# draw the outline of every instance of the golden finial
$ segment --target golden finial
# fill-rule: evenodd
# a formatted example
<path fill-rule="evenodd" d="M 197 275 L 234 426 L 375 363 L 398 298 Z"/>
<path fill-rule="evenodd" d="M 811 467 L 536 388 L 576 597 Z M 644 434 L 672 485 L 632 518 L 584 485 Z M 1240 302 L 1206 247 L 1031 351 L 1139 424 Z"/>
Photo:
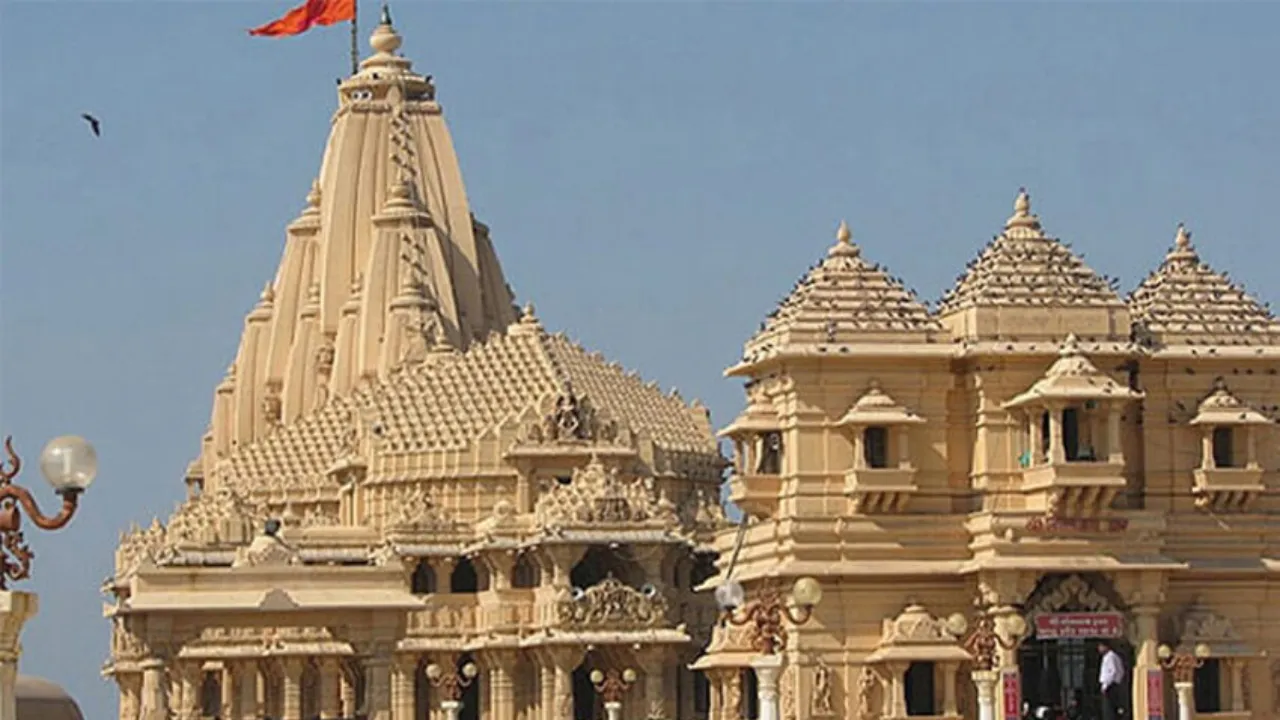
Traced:
<path fill-rule="evenodd" d="M 382 7 L 381 23 L 374 29 L 370 39 L 370 45 L 376 52 L 384 54 L 392 54 L 402 45 L 402 38 L 395 30 L 392 24 L 388 5 L 384 3 Z"/>
<path fill-rule="evenodd" d="M 523 306 L 520 320 L 524 323 L 533 323 L 537 321 L 534 304 L 532 302 L 528 302 Z"/>
<path fill-rule="evenodd" d="M 846 221 L 842 219 L 839 224 L 836 235 L 838 242 L 845 244 L 850 244 L 852 235 Z"/>

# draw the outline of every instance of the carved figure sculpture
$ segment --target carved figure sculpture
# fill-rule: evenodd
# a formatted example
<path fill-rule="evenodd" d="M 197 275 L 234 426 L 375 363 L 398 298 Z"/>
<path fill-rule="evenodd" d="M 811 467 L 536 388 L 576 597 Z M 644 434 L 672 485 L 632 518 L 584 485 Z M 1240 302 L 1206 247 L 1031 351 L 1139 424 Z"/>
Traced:
<path fill-rule="evenodd" d="M 832 693 L 832 670 L 820 657 L 815 671 L 814 688 L 811 709 L 811 714 L 815 716 L 827 716 L 835 714 Z"/>
<path fill-rule="evenodd" d="M 879 679 L 873 669 L 868 666 L 863 666 L 859 680 L 858 705 L 859 719 L 864 720 L 875 720 L 880 715 L 874 703 L 876 691 L 879 684 Z"/>
<path fill-rule="evenodd" d="M 768 432 L 763 435 L 761 442 L 762 450 L 757 469 L 758 474 L 773 475 L 781 473 L 782 436 L 780 432 Z"/>

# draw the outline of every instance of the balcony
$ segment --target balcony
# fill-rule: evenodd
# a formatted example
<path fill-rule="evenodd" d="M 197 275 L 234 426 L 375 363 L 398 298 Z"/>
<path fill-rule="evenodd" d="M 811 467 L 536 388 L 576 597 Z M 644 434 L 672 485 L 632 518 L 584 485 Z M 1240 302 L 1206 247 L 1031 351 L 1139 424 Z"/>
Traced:
<path fill-rule="evenodd" d="M 880 468 L 856 467 L 845 472 L 845 495 L 849 497 L 853 503 L 853 512 L 867 514 L 904 512 L 912 496 L 917 492 L 918 488 L 915 482 L 916 470 L 912 467 Z"/>
<path fill-rule="evenodd" d="M 778 507 L 783 478 L 778 474 L 761 474 L 739 475 L 734 474 L 729 481 L 729 499 L 748 515 L 764 518 L 773 517 Z"/>
<path fill-rule="evenodd" d="M 475 595 L 458 595 L 436 594 L 429 599 L 427 608 L 408 613 L 407 634 L 412 637 L 443 635 L 448 636 L 463 633 L 474 632 L 477 628 L 477 599 Z"/>
<path fill-rule="evenodd" d="M 1033 466 L 1022 470 L 1022 488 L 1027 496 L 1027 509 L 1060 516 L 1085 517 L 1100 514 L 1109 509 L 1116 496 L 1127 487 L 1123 462 L 1103 461 L 1060 461 Z"/>
<path fill-rule="evenodd" d="M 1266 489 L 1263 480 L 1263 471 L 1260 466 L 1239 468 L 1230 467 L 1199 468 L 1194 471 L 1192 492 L 1196 508 L 1218 512 L 1249 512 Z"/>

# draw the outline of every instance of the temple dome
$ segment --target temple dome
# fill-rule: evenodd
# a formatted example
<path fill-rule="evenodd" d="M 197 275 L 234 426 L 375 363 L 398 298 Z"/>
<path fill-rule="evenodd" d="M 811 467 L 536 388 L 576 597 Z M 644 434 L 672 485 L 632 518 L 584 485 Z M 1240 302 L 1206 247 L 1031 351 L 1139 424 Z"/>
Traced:
<path fill-rule="evenodd" d="M 15 690 L 17 709 L 17 720 L 85 720 L 75 700 L 60 686 L 43 678 L 25 675 L 18 675 Z"/>

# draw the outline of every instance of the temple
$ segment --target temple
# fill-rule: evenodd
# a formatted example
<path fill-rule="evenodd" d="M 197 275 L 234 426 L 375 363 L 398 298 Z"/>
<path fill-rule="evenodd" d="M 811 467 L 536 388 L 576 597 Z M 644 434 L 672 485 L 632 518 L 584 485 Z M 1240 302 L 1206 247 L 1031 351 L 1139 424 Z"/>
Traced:
<path fill-rule="evenodd" d="M 1267 309 L 1202 260 L 1183 226 L 1163 262 L 1127 299 L 1043 228 L 1023 190 L 1006 225 L 932 310 L 866 256 L 842 223 L 834 244 L 746 343 L 743 357 L 725 373 L 746 383 L 746 408 L 721 434 L 734 445 L 730 495 L 749 517 L 742 531 L 718 535 L 719 571 L 704 587 L 737 580 L 750 598 L 804 576 L 818 577 L 827 593 L 810 618 L 789 628 L 780 680 L 781 718 L 1014 718 L 1046 706 L 1045 718 L 1076 705 L 1086 717 L 1099 717 L 1099 641 L 1110 642 L 1125 662 L 1126 718 L 1175 717 L 1175 700 L 1191 703 L 1200 718 L 1280 718 L 1280 410 L 1280 326 Z M 694 664 L 710 679 L 712 720 L 755 716 L 756 673 L 749 626 L 716 628 L 709 651 Z M 1196 661 L 1165 680 L 1171 657 L 1192 657 Z M 972 642 L 975 630 L 987 628 L 986 647 Z M 982 695 L 995 712 L 978 713 Z"/>
<path fill-rule="evenodd" d="M 247 316 L 234 361 L 215 391 L 209 428 L 185 474 L 186 495 L 170 518 L 123 534 L 107 591 L 112 651 L 103 673 L 119 685 L 119 720 L 396 719 L 446 718 L 442 703 L 461 702 L 461 717 L 512 720 L 595 717 L 600 702 L 591 673 L 630 670 L 637 678 L 627 700 L 627 718 L 689 717 L 706 689 L 687 665 L 708 641 L 715 603 L 691 589 L 715 571 L 708 553 L 714 534 L 725 523 L 718 495 L 724 465 L 706 410 L 543 328 L 531 305 L 516 308 L 485 225 L 472 214 L 434 85 L 398 53 L 401 40 L 386 11 L 370 42 L 374 52 L 338 88 L 338 107 L 319 172 L 300 215 L 288 227 L 280 266 Z"/>

